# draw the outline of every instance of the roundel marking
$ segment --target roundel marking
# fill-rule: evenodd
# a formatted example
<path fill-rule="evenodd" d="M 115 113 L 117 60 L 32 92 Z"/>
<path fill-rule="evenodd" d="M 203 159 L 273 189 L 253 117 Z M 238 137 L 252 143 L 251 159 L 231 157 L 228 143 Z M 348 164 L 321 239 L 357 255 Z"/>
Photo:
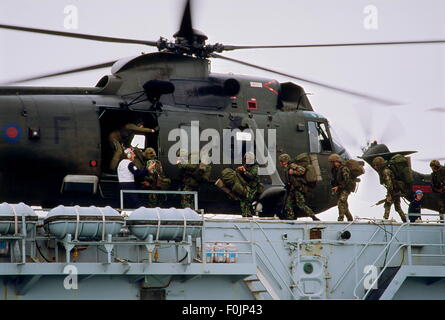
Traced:
<path fill-rule="evenodd" d="M 14 143 L 18 141 L 21 137 L 22 133 L 22 129 L 15 123 L 8 123 L 2 127 L 2 136 L 5 142 Z"/>

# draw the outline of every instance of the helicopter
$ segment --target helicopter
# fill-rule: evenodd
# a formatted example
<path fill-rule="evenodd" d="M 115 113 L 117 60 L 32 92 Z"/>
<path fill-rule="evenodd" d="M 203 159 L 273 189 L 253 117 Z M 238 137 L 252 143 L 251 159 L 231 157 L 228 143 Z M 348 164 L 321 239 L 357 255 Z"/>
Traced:
<path fill-rule="evenodd" d="M 105 190 L 106 184 L 117 185 L 114 176 L 106 171 L 112 154 L 107 139 L 110 132 L 126 123 L 142 117 L 146 127 L 158 129 L 156 135 L 146 135 L 143 147 L 151 146 L 156 150 L 168 177 L 177 177 L 177 167 L 168 161 L 168 152 L 174 142 L 168 140 L 168 133 L 177 128 L 192 132 L 192 122 L 197 121 L 199 132 L 212 128 L 222 133 L 224 129 L 276 129 L 276 152 L 296 155 L 305 152 L 316 154 L 321 178 L 307 204 L 318 214 L 336 205 L 336 199 L 331 195 L 330 170 L 327 159 L 330 154 L 338 153 L 345 159 L 351 158 L 345 148 L 334 138 L 327 118 L 315 112 L 303 87 L 290 82 L 280 83 L 274 79 L 227 74 L 211 73 L 209 59 L 222 59 L 313 84 L 382 103 L 391 104 L 388 100 L 335 86 L 306 79 L 221 55 L 225 51 L 249 49 L 386 45 L 395 43 L 350 43 L 311 45 L 247 46 L 215 44 L 206 44 L 207 36 L 192 27 L 191 1 L 186 1 L 179 30 L 172 41 L 162 38 L 156 41 L 115 38 L 7 25 L 0 25 L 4 29 L 107 42 L 136 43 L 156 47 L 159 51 L 125 59 L 24 79 L 33 80 L 111 66 L 111 74 L 100 79 L 95 87 L 76 88 L 0 86 L 0 127 L 2 131 L 0 142 L 0 200 L 5 201 L 20 201 L 51 206 L 65 202 L 60 190 L 66 176 L 96 176 Z M 212 184 L 226 165 L 214 164 L 210 183 L 202 185 L 200 191 L 200 206 L 210 212 L 236 212 L 236 203 L 231 202 Z M 284 197 L 283 181 L 284 173 L 277 167 L 271 176 L 261 176 L 266 189 L 262 197 L 263 215 L 273 215 Z M 94 201 L 85 196 L 76 197 L 76 201 Z M 112 201 L 100 197 L 93 200 L 98 203 Z M 430 43 L 434 41 L 418 41 L 417 43 Z"/>

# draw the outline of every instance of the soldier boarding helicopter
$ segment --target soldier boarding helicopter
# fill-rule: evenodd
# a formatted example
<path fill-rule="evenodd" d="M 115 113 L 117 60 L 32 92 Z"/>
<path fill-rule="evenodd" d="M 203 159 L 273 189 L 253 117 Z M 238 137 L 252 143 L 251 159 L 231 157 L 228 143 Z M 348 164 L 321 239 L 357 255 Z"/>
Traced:
<path fill-rule="evenodd" d="M 177 167 L 167 159 L 169 150 L 176 141 L 170 141 L 168 133 L 178 128 L 192 134 L 194 123 L 201 134 L 205 129 L 214 129 L 223 137 L 225 130 L 276 129 L 276 144 L 269 142 L 277 153 L 287 153 L 293 156 L 303 153 L 313 154 L 318 174 L 317 186 L 306 202 L 316 214 L 335 206 L 336 200 L 331 196 L 330 171 L 327 159 L 333 152 L 341 155 L 343 159 L 350 159 L 349 154 L 335 138 L 326 118 L 315 112 L 303 88 L 291 82 L 280 83 L 274 79 L 228 74 L 211 73 L 210 58 L 222 59 L 283 76 L 385 104 L 392 104 L 389 100 L 292 75 L 221 55 L 222 51 L 254 49 L 387 45 L 421 43 L 443 43 L 444 41 L 428 41 L 252 46 L 206 44 L 207 36 L 192 27 L 191 2 L 187 0 L 179 31 L 173 35 L 175 42 L 162 38 L 156 41 L 117 38 L 48 30 L 0 24 L 0 28 L 11 30 L 98 41 L 145 45 L 158 48 L 159 52 L 145 54 L 135 57 L 18 80 L 13 82 L 34 80 L 112 66 L 110 74 L 100 79 L 96 86 L 79 88 L 6 86 L 0 87 L 0 126 L 2 133 L 0 142 L 0 201 L 21 201 L 50 207 L 65 202 L 64 194 L 60 195 L 64 180 L 69 176 L 80 182 L 83 176 L 96 177 L 92 190 L 75 198 L 78 203 L 109 203 L 116 200 L 87 195 L 96 192 L 98 186 L 104 187 L 114 177 L 108 170 L 112 154 L 107 138 L 111 132 L 127 123 L 142 119 L 146 128 L 157 128 L 156 134 L 147 134 L 139 148 L 151 147 L 155 149 L 167 175 L 173 178 L 177 176 Z M 237 212 L 238 207 L 213 185 L 218 175 L 229 164 L 214 164 L 210 182 L 202 185 L 199 193 L 200 207 L 209 212 Z M 264 216 L 276 214 L 285 195 L 283 184 L 284 174 L 273 162 L 274 173 L 260 177 L 266 188 L 261 198 Z M 230 138 L 232 148 L 237 142 L 236 135 Z M 200 141 L 200 148 L 209 141 Z M 241 135 L 243 142 L 250 139 Z"/>

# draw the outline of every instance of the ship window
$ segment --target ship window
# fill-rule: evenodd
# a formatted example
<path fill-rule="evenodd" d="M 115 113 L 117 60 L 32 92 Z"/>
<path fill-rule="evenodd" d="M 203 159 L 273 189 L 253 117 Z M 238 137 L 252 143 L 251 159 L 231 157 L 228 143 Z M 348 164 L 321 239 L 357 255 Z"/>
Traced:
<path fill-rule="evenodd" d="M 310 153 L 332 152 L 332 146 L 327 129 L 325 123 L 309 121 L 308 124 L 309 141 L 310 149 Z"/>

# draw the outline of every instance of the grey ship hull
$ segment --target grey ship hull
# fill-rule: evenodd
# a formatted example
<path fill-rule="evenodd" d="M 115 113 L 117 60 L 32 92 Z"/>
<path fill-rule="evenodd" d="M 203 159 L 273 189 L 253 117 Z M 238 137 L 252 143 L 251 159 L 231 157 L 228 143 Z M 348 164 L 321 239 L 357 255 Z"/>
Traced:
<path fill-rule="evenodd" d="M 2 236 L 1 241 L 9 241 L 11 245 L 0 257 L 0 291 L 2 299 L 12 300 L 39 299 L 192 299 L 196 300 L 285 299 L 445 299 L 445 254 L 444 242 L 445 230 L 443 224 L 405 224 L 376 221 L 347 223 L 339 222 L 302 222 L 255 218 L 250 220 L 234 216 L 205 215 L 199 235 L 177 241 L 156 241 L 152 239 L 140 240 L 126 233 L 103 241 L 74 241 L 66 237 L 60 240 L 47 235 L 30 233 L 26 236 L 25 255 L 22 250 L 23 238 Z M 210 256 L 205 243 L 229 243 L 236 247 L 236 263 L 221 263 L 205 261 Z"/>

